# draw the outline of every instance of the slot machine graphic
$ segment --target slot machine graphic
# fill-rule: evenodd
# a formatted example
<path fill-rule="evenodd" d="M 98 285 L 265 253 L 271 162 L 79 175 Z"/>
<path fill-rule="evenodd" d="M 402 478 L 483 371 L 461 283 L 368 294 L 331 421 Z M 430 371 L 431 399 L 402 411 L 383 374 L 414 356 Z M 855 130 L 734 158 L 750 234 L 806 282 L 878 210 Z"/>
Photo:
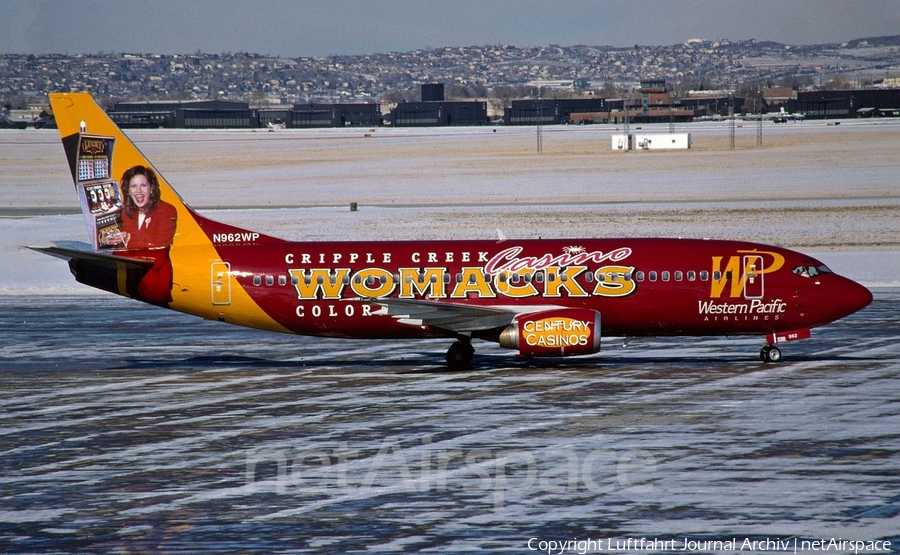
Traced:
<path fill-rule="evenodd" d="M 76 186 L 87 225 L 91 233 L 93 249 L 111 249 L 109 238 L 122 232 L 122 215 L 123 201 L 118 182 L 112 178 L 111 173 L 114 138 L 81 134 L 79 140 L 77 162 L 77 177 Z"/>

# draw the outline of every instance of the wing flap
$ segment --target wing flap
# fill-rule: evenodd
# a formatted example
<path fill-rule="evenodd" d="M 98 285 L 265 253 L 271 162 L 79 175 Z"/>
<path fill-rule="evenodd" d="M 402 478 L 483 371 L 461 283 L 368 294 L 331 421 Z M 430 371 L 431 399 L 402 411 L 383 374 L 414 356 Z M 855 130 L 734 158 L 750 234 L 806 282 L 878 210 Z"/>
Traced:
<path fill-rule="evenodd" d="M 452 303 L 403 299 L 379 298 L 362 299 L 385 308 L 384 314 L 390 315 L 401 323 L 409 325 L 435 327 L 461 333 L 501 328 L 510 324 L 517 313 L 509 310 Z"/>

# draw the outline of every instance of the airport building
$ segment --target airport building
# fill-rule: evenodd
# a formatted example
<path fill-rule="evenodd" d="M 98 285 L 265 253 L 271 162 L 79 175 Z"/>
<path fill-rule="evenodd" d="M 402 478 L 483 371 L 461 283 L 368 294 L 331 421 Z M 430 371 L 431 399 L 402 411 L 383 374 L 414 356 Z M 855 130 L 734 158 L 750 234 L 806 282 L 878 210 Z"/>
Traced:
<path fill-rule="evenodd" d="M 225 100 L 178 101 L 154 100 L 156 101 L 142 101 L 120 102 L 109 109 L 108 113 L 113 121 L 122 128 L 149 128 L 170 127 L 193 128 L 243 128 L 256 127 L 257 118 L 247 102 L 223 101 Z"/>
<path fill-rule="evenodd" d="M 402 127 L 425 126 L 448 126 L 452 125 L 461 126 L 486 125 L 488 121 L 487 110 L 487 103 L 482 101 L 456 101 L 452 102 L 444 101 L 438 102 L 433 101 L 429 102 L 412 102 L 400 103 L 390 111 L 389 119 L 391 126 Z"/>
<path fill-rule="evenodd" d="M 362 126 L 373 127 L 382 126 L 382 116 L 380 105 L 372 103 L 338 104 L 312 104 L 295 104 L 290 113 L 290 124 L 285 127 L 298 128 L 329 127 Z"/>
<path fill-rule="evenodd" d="M 421 85 L 421 102 L 400 102 L 385 116 L 376 103 L 338 104 L 315 103 L 296 104 L 291 107 L 251 109 L 249 103 L 221 100 L 120 102 L 107 111 L 115 123 L 124 128 L 146 127 L 215 128 L 258 128 L 273 127 L 300 128 L 356 126 L 375 127 L 387 124 L 398 127 L 485 125 L 489 123 L 486 101 L 445 101 L 443 84 Z M 718 94 L 672 99 L 665 88 L 665 81 L 642 81 L 639 95 L 631 99 L 607 99 L 595 98 L 514 100 L 504 111 L 503 122 L 508 125 L 539 125 L 598 123 L 607 124 L 689 122 L 702 117 L 744 112 L 744 97 Z M 801 91 L 794 100 L 787 91 L 778 91 L 777 101 L 785 103 L 787 112 L 804 114 L 809 118 L 900 117 L 900 89 Z M 11 125 L 9 121 L 2 120 L 0 126 Z"/>
<path fill-rule="evenodd" d="M 382 126 L 382 116 L 379 104 L 307 104 L 295 105 L 291 108 L 251 109 L 248 102 L 214 101 L 155 101 L 119 102 L 108 111 L 113 121 L 122 128 L 151 128 L 166 127 L 189 128 L 257 128 L 277 125 L 290 128 L 360 126 Z"/>
<path fill-rule="evenodd" d="M 692 96 L 679 99 L 679 104 L 682 109 L 694 111 L 695 117 L 716 116 L 728 116 L 733 107 L 733 113 L 744 113 L 745 97 L 723 94 L 725 95 L 718 94 L 714 95 L 702 96 Z"/>
<path fill-rule="evenodd" d="M 621 110 L 628 118 L 629 123 L 657 123 L 688 122 L 692 121 L 696 114 L 692 108 L 684 106 L 679 102 L 673 100 L 666 89 L 665 80 L 658 79 L 641 81 L 638 98 L 622 100 L 620 105 L 618 101 L 610 103 L 610 110 Z M 615 116 L 615 111 L 610 113 Z"/>
<path fill-rule="evenodd" d="M 506 110 L 504 120 L 507 125 L 568 124 L 601 123 L 605 124 L 642 123 L 689 122 L 697 115 L 694 106 L 685 106 L 671 99 L 665 88 L 665 81 L 660 80 L 642 81 L 639 93 L 641 97 L 632 99 L 604 99 L 594 98 L 572 99 L 550 99 L 513 101 Z"/>
<path fill-rule="evenodd" d="M 422 102 L 406 102 L 400 103 L 390 111 L 388 118 L 391 125 L 398 127 L 447 126 L 464 126 L 485 125 L 489 123 L 487 112 L 487 103 L 483 101 L 445 101 L 444 96 L 444 84 L 424 84 L 420 86 Z"/>
<path fill-rule="evenodd" d="M 175 126 L 181 128 L 209 128 L 218 129 L 259 127 L 257 111 L 250 109 L 248 103 L 242 102 L 218 101 L 212 101 L 212 105 L 184 106 L 176 110 L 176 121 Z"/>
<path fill-rule="evenodd" d="M 609 111 L 606 99 L 590 98 L 582 99 L 540 99 L 516 100 L 512 101 L 510 106 L 505 109 L 504 122 L 508 125 L 535 125 L 540 124 L 545 125 L 567 123 L 572 122 L 573 115 L 603 112 Z"/>
<path fill-rule="evenodd" d="M 802 92 L 798 93 L 796 101 L 788 101 L 788 110 L 793 113 L 801 113 L 810 119 L 828 119 L 868 117 L 900 117 L 900 89 L 884 89 L 870 90 L 839 90 Z"/>

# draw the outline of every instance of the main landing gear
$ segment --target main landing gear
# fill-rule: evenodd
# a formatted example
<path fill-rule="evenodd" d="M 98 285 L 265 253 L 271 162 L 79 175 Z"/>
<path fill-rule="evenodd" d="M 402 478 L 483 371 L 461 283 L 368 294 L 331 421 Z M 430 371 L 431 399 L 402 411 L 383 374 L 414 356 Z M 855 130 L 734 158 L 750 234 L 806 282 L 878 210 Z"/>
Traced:
<path fill-rule="evenodd" d="M 766 344 L 768 345 L 763 346 L 760 352 L 760 357 L 763 362 L 770 363 L 776 363 L 781 361 L 782 354 L 779 348 L 774 345 Z"/>
<path fill-rule="evenodd" d="M 451 370 L 458 370 L 466 368 L 469 366 L 474 355 L 474 349 L 471 343 L 471 338 L 462 336 L 458 340 L 451 345 L 447 352 L 446 357 L 447 366 Z"/>

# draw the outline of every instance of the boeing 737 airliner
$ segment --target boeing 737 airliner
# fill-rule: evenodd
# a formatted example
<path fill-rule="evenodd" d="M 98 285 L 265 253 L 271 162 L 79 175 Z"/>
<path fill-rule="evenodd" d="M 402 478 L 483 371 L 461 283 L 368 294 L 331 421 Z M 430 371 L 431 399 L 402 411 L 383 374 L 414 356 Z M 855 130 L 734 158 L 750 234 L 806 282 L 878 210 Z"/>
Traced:
<path fill-rule="evenodd" d="M 452 341 L 445 360 L 450 368 L 468 367 L 474 353 L 472 339 L 492 341 L 526 356 L 561 356 L 598 353 L 601 336 L 702 336 L 757 335 L 767 338 L 759 354 L 764 362 L 777 362 L 782 356 L 777 344 L 810 337 L 810 330 L 864 309 L 873 299 L 868 289 L 829 270 L 822 262 L 794 250 L 742 241 L 644 238 L 569 239 L 564 240 L 291 242 L 207 219 L 191 209 L 87 93 L 58 93 L 49 96 L 92 242 L 32 248 L 66 260 L 77 281 L 103 290 L 208 319 L 272 331 L 325 337 L 394 339 L 445 337 Z"/>

